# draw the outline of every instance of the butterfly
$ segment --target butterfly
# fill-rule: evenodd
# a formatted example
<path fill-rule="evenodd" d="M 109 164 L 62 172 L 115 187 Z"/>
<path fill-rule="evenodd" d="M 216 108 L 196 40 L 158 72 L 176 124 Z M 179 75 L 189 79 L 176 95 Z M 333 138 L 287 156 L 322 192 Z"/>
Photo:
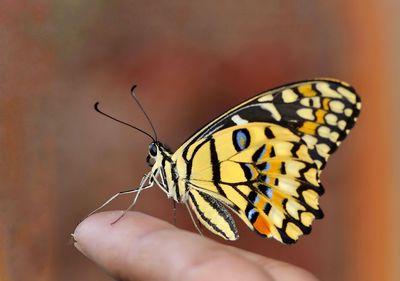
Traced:
<path fill-rule="evenodd" d="M 158 140 L 153 125 L 137 99 L 137 101 L 153 128 L 155 137 L 135 127 L 150 137 L 152 141 L 149 146 L 147 162 L 151 168 L 150 172 L 144 176 L 138 188 L 116 194 L 101 207 L 122 193 L 138 192 L 130 208 L 135 204 L 140 192 L 156 184 L 166 193 L 167 197 L 186 205 L 194 222 L 194 217 L 211 232 L 227 240 L 237 240 L 239 235 L 232 213 L 236 214 L 251 230 L 264 237 L 271 237 L 287 245 L 296 242 L 301 235 L 310 233 L 312 222 L 323 217 L 318 201 L 324 190 L 320 180 L 320 175 L 329 157 L 346 137 L 358 118 L 361 107 L 361 99 L 349 84 L 338 80 L 324 78 L 291 83 L 262 93 L 242 103 L 216 118 L 192 135 L 174 153 Z"/>

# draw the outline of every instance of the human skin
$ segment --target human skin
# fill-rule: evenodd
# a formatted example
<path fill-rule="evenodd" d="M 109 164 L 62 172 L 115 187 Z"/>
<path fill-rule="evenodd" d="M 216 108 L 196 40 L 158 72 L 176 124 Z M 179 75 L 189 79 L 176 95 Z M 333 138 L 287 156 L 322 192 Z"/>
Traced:
<path fill-rule="evenodd" d="M 128 212 L 118 223 L 110 224 L 122 213 L 119 211 L 99 213 L 92 215 L 79 224 L 73 235 L 75 248 L 102 268 L 115 279 L 128 281 L 153 280 L 173 281 L 180 280 L 191 281 L 218 280 L 241 281 L 245 280 L 260 281 L 276 281 L 280 280 L 291 281 L 317 281 L 313 275 L 298 267 L 243 250 L 220 244 L 212 240 L 187 231 L 181 230 L 166 222 L 139 212 Z"/>

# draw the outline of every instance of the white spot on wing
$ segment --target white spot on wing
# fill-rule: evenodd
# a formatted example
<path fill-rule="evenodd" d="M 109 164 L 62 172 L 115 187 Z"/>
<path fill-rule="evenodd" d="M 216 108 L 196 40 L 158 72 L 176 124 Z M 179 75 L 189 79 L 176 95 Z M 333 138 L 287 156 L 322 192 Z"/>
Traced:
<path fill-rule="evenodd" d="M 317 130 L 317 131 L 319 135 L 320 136 L 324 138 L 328 138 L 330 137 L 331 131 L 328 127 L 324 126 L 320 126 Z"/>
<path fill-rule="evenodd" d="M 300 103 L 304 106 L 309 107 L 310 107 L 310 99 L 308 98 L 305 98 L 301 99 Z"/>
<path fill-rule="evenodd" d="M 231 119 L 235 124 L 239 125 L 243 124 L 247 124 L 248 122 L 249 121 L 242 118 L 237 114 L 233 116 L 232 115 Z"/>
<path fill-rule="evenodd" d="M 302 98 L 300 102 L 303 106 L 316 108 L 320 108 L 321 106 L 321 101 L 320 97 L 312 97 L 310 98 Z M 311 100 L 313 104 L 311 107 Z"/>
<path fill-rule="evenodd" d="M 347 124 L 346 121 L 342 120 L 341 119 L 338 123 L 338 126 L 340 130 L 344 130 Z"/>
<path fill-rule="evenodd" d="M 332 142 L 336 142 L 337 141 L 339 137 L 339 133 L 335 132 L 332 132 L 329 137 L 329 138 Z"/>
<path fill-rule="evenodd" d="M 293 90 L 289 89 L 286 89 L 282 91 L 282 98 L 285 103 L 290 103 L 296 101 L 298 98 L 296 94 L 295 94 Z"/>
<path fill-rule="evenodd" d="M 272 101 L 274 98 L 275 97 L 271 94 L 267 94 L 263 96 L 258 99 L 259 102 L 263 102 Z"/>
<path fill-rule="evenodd" d="M 348 117 L 350 117 L 352 115 L 353 111 L 352 109 L 348 108 L 347 107 L 344 111 L 345 115 Z"/>
<path fill-rule="evenodd" d="M 343 97 L 335 91 L 330 88 L 328 83 L 320 82 L 322 83 L 317 83 L 316 86 L 317 90 L 319 90 L 322 94 L 324 97 L 341 98 Z"/>
<path fill-rule="evenodd" d="M 315 115 L 314 117 L 313 110 L 310 108 L 302 108 L 296 111 L 297 114 L 304 119 L 309 120 L 315 120 Z"/>
<path fill-rule="evenodd" d="M 341 94 L 349 101 L 353 104 L 357 103 L 356 102 L 356 95 L 352 92 L 342 87 L 340 87 L 337 89 L 340 94 Z"/>
<path fill-rule="evenodd" d="M 277 121 L 279 121 L 281 120 L 281 116 L 274 105 L 270 103 L 265 103 L 261 104 L 261 107 L 266 110 L 270 112 L 272 117 Z"/>
<path fill-rule="evenodd" d="M 327 157 L 330 150 L 329 146 L 328 145 L 324 143 L 319 143 L 321 144 L 316 144 L 316 149 L 319 155 L 320 155 L 325 158 L 326 157 Z"/>
<path fill-rule="evenodd" d="M 334 101 L 330 101 L 329 105 L 333 112 L 339 113 L 343 113 L 344 109 L 344 104 L 341 102 L 337 100 L 332 100 Z"/>
<path fill-rule="evenodd" d="M 306 143 L 308 147 L 312 148 L 317 144 L 318 140 L 316 137 L 309 135 L 304 135 L 302 138 Z"/>
<path fill-rule="evenodd" d="M 326 122 L 330 125 L 336 126 L 337 124 L 338 119 L 337 116 L 331 113 L 328 113 L 325 117 Z"/>

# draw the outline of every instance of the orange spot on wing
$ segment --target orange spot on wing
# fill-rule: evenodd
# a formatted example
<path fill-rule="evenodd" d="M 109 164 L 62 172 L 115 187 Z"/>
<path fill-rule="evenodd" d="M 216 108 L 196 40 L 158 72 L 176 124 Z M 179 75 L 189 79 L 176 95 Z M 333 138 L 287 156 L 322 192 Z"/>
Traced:
<path fill-rule="evenodd" d="M 303 125 L 299 130 L 300 131 L 306 134 L 315 135 L 315 131 L 318 126 L 318 124 L 313 122 L 307 121 L 305 121 Z"/>
<path fill-rule="evenodd" d="M 323 106 L 323 109 L 328 110 L 329 110 L 329 105 L 330 99 L 328 98 L 324 98 L 322 102 Z"/>
<path fill-rule="evenodd" d="M 273 161 L 269 162 L 270 166 L 270 167 L 267 172 L 266 174 L 280 174 L 280 170 L 281 164 L 282 161 L 276 161 L 272 162 Z M 270 180 L 269 182 L 271 182 L 271 177 Z"/>
<path fill-rule="evenodd" d="M 317 119 L 317 121 L 316 119 L 317 123 L 325 123 L 324 117 L 327 113 L 327 112 L 321 109 L 320 109 L 316 111 L 315 115 Z"/>
<path fill-rule="evenodd" d="M 317 95 L 317 94 L 312 88 L 311 84 L 307 84 L 305 85 L 299 86 L 298 89 L 300 92 L 301 93 L 306 97 L 312 97 Z"/>
<path fill-rule="evenodd" d="M 261 216 L 258 216 L 257 220 L 255 221 L 253 225 L 256 230 L 260 233 L 265 235 L 269 235 L 270 234 L 270 230 L 268 222 Z"/>

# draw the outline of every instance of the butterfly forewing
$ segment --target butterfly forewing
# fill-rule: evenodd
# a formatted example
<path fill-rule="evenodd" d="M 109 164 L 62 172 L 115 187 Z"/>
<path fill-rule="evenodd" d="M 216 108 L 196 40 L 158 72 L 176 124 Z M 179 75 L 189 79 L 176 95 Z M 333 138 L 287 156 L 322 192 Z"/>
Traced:
<path fill-rule="evenodd" d="M 354 125 L 361 106 L 359 98 L 348 84 L 334 80 L 322 79 L 300 82 L 278 88 L 261 94 L 243 103 L 217 118 L 187 140 L 173 155 L 179 177 L 179 193 L 188 193 L 189 203 L 201 223 L 214 233 L 230 240 L 237 239 L 237 231 L 232 219 L 221 203 L 230 208 L 252 229 L 263 236 L 272 237 L 284 243 L 294 243 L 301 234 L 309 234 L 312 221 L 323 216 L 318 204 L 319 196 L 323 194 L 323 188 L 320 183 L 319 176 L 328 158 L 336 149 Z"/>
<path fill-rule="evenodd" d="M 298 82 L 264 92 L 246 101 L 230 110 L 202 128 L 184 143 L 177 152 L 180 153 L 188 147 L 192 149 L 191 144 L 200 139 L 205 138 L 215 132 L 233 126 L 255 122 L 269 122 L 277 124 L 289 129 L 301 137 L 311 151 L 310 153 L 319 168 L 323 168 L 329 155 L 333 153 L 355 124 L 361 108 L 361 100 L 349 84 L 334 79 L 321 79 Z"/>

